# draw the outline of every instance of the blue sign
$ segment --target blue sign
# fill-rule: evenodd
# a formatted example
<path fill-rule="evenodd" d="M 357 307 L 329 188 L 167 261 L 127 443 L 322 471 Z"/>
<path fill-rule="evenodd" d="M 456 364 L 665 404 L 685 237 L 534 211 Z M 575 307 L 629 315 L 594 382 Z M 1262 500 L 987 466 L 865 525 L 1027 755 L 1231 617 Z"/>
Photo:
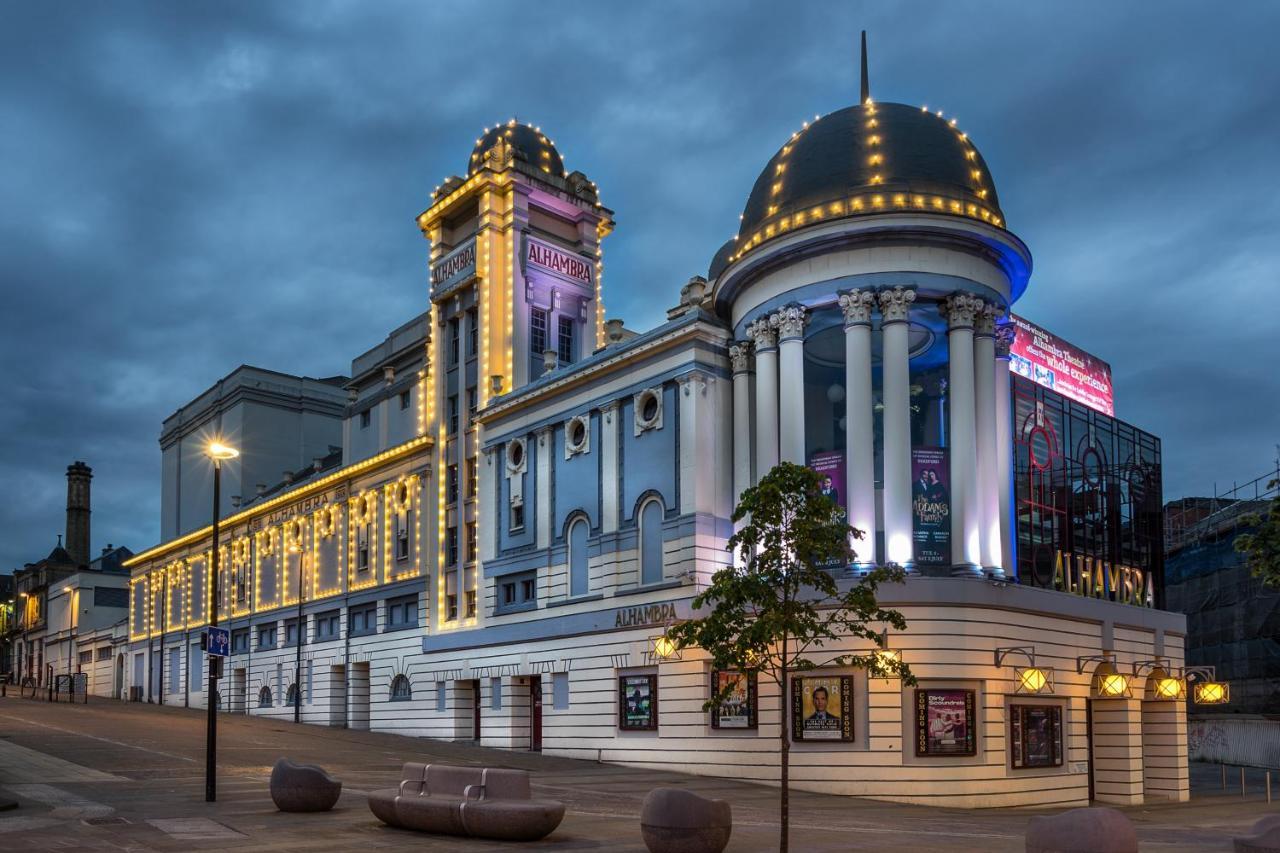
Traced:
<path fill-rule="evenodd" d="M 230 634 L 229 629 L 220 627 L 211 627 L 207 627 L 206 641 L 207 653 L 212 656 L 225 657 L 229 655 L 230 645 Z"/>

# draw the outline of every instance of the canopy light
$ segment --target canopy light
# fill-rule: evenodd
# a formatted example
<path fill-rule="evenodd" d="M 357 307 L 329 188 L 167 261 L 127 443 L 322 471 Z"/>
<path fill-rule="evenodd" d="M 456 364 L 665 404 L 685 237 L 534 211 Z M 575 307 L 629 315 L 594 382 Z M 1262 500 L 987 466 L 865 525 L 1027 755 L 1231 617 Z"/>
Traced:
<path fill-rule="evenodd" d="M 1151 660 L 1135 662 L 1133 669 L 1134 678 L 1140 677 L 1144 670 L 1149 670 L 1146 676 L 1144 699 L 1156 701 L 1178 701 L 1186 698 L 1186 682 L 1179 674 L 1175 673 L 1167 660 L 1159 658 Z"/>
<path fill-rule="evenodd" d="M 1091 695 L 1095 698 L 1103 699 L 1126 698 L 1131 697 L 1130 678 L 1117 670 L 1112 653 L 1104 653 L 1099 655 L 1077 657 L 1077 673 L 1083 673 L 1087 662 L 1098 661 L 1091 682 Z"/>
<path fill-rule="evenodd" d="M 652 641 L 653 653 L 658 659 L 665 660 L 672 658 L 678 651 L 675 641 L 665 634 L 655 637 Z"/>
<path fill-rule="evenodd" d="M 1196 704 L 1207 705 L 1217 705 L 1229 703 L 1229 686 L 1226 682 L 1207 681 L 1194 684 L 1193 700 Z"/>
<path fill-rule="evenodd" d="M 1035 695 L 1052 694 L 1054 690 L 1053 668 L 1037 666 L 1035 656 L 1035 648 L 1031 647 L 1006 647 L 995 649 L 995 666 L 1000 667 L 1004 666 L 1004 660 L 1010 654 L 1019 654 L 1025 656 L 1028 662 L 1028 666 L 1015 668 L 1015 676 L 1014 693 L 1021 695 Z"/>
<path fill-rule="evenodd" d="M 1182 679 L 1174 677 L 1164 677 L 1156 680 L 1151 688 L 1156 699 L 1164 700 L 1176 700 L 1185 698 L 1185 685 Z"/>

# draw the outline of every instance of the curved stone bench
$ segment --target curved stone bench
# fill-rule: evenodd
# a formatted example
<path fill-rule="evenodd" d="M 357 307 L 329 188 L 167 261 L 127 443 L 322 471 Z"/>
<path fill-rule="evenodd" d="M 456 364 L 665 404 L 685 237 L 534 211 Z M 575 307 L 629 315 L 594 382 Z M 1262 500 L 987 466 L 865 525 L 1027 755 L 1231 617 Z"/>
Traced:
<path fill-rule="evenodd" d="M 1280 853 L 1280 814 L 1274 814 L 1263 817 L 1256 822 L 1248 835 L 1233 838 L 1233 846 L 1235 853 Z"/>
<path fill-rule="evenodd" d="M 1026 837 L 1026 853 L 1138 853 L 1138 840 L 1132 823 L 1124 814 L 1114 809 L 1102 807 L 1077 808 L 1056 815 L 1031 817 Z"/>
<path fill-rule="evenodd" d="M 563 819 L 565 807 L 562 802 L 532 799 L 528 773 L 520 770 L 409 763 L 404 765 L 399 788 L 374 791 L 368 795 L 369 808 L 383 823 L 401 828 L 432 833 L 516 841 L 538 840 L 552 833 Z"/>
<path fill-rule="evenodd" d="M 646 846 L 651 853 L 720 853 L 728 843 L 732 827 L 731 807 L 727 801 L 705 798 L 681 788 L 659 787 L 646 794 L 641 813 L 641 830 Z"/>
<path fill-rule="evenodd" d="M 342 784 L 318 766 L 297 764 L 286 758 L 280 758 L 273 768 L 270 780 L 270 793 L 273 801 L 279 810 L 287 812 L 309 812 L 326 811 L 332 808 L 340 796 Z"/>

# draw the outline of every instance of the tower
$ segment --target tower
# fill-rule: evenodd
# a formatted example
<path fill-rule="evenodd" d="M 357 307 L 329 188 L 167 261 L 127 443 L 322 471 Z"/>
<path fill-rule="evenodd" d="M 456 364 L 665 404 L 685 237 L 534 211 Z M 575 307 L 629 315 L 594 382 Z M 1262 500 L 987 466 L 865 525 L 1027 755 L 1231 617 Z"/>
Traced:
<path fill-rule="evenodd" d="M 81 461 L 76 461 L 67 467 L 66 549 L 75 565 L 87 565 L 90 558 L 90 482 L 92 478 L 92 469 Z"/>

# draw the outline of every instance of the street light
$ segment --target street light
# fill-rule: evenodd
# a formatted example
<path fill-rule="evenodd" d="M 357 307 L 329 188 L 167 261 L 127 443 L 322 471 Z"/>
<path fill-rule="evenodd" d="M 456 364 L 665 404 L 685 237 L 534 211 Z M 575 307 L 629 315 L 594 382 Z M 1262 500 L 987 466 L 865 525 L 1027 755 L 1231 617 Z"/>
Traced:
<path fill-rule="evenodd" d="M 205 451 L 214 464 L 211 561 L 210 568 L 212 575 L 212 597 L 209 603 L 209 627 L 218 627 L 218 606 L 220 599 L 218 535 L 219 531 L 220 501 L 220 482 L 221 462 L 239 457 L 238 450 L 216 439 L 209 443 Z M 217 675 L 211 658 L 208 667 L 209 671 L 207 697 L 206 789 L 205 796 L 207 802 L 216 802 L 216 709 Z"/>

